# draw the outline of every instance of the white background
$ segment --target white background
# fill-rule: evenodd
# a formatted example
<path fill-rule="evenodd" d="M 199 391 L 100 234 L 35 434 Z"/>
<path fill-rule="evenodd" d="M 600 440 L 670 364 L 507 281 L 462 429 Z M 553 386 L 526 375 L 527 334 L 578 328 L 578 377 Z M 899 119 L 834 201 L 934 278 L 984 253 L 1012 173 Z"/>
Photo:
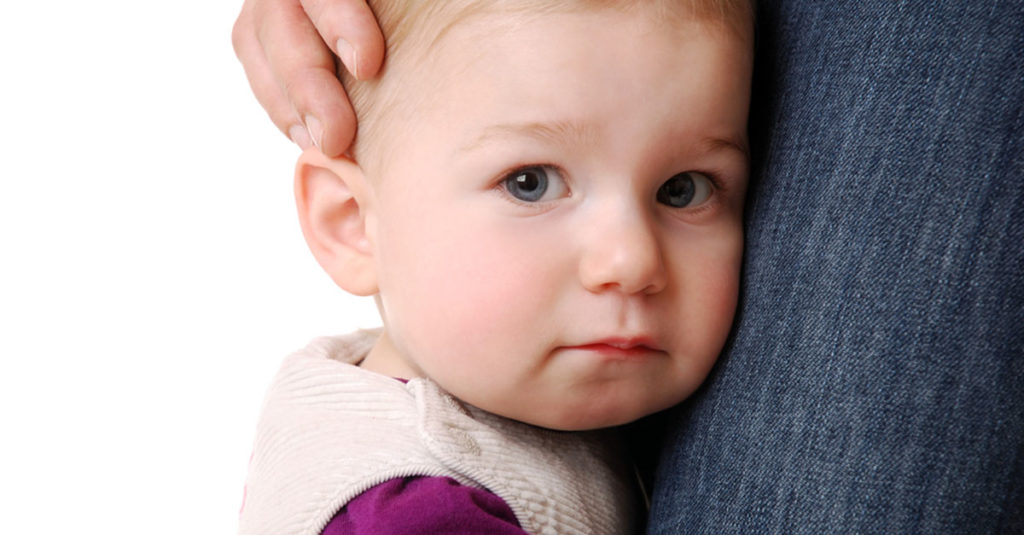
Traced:
<path fill-rule="evenodd" d="M 255 422 L 266 386 L 283 356 L 316 335 L 343 332 L 378 322 L 372 301 L 353 299 L 334 287 L 306 250 L 297 225 L 291 191 L 292 167 L 298 152 L 270 123 L 250 92 L 230 45 L 230 30 L 242 0 L 184 0 L 178 1 L 6 1 L 0 9 L 0 450 L 0 533 L 234 533 Z"/>

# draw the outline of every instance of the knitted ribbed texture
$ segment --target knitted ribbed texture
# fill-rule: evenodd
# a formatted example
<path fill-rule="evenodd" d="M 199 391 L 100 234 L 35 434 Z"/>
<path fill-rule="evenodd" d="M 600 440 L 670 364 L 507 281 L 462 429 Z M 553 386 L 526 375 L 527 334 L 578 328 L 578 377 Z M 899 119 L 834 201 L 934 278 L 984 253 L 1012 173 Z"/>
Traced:
<path fill-rule="evenodd" d="M 366 331 L 342 337 L 320 338 L 286 359 L 268 394 L 258 428 L 246 486 L 246 496 L 239 523 L 239 535 L 318 535 L 337 511 L 357 495 L 382 482 L 404 476 L 444 476 L 495 493 L 508 504 L 526 532 L 547 534 L 627 534 L 633 522 L 634 497 L 621 463 L 607 436 L 599 433 L 570 433 L 545 430 L 503 418 L 460 403 L 427 379 L 413 379 L 406 384 L 354 366 L 371 348 L 378 332 Z"/>

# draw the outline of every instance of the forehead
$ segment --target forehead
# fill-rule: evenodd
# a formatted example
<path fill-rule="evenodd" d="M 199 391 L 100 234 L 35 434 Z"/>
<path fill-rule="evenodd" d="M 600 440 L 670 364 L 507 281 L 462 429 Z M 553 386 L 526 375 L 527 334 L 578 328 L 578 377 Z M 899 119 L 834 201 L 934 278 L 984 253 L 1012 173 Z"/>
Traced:
<path fill-rule="evenodd" d="M 730 126 L 745 123 L 751 61 L 750 44 L 696 19 L 668 24 L 637 14 L 623 14 L 607 11 L 590 11 L 521 17 L 482 16 L 453 29 L 438 45 L 432 61 L 419 65 L 425 111 L 441 112 L 440 120 L 462 116 L 481 124 L 504 122 L 513 117 L 518 122 L 545 122 L 561 116 L 569 126 L 619 121 L 624 114 L 641 115 L 646 121 L 705 124 L 712 119 Z M 667 108 L 649 107 L 650 102 L 663 102 Z"/>
<path fill-rule="evenodd" d="M 379 154 L 387 156 L 394 145 L 416 145 L 419 127 L 446 125 L 446 135 L 466 134 L 459 130 L 511 123 L 541 123 L 556 121 L 585 132 L 587 124 L 608 124 L 622 114 L 631 114 L 650 123 L 669 122 L 697 125 L 715 119 L 726 130 L 738 124 L 745 128 L 751 49 L 750 38 L 696 18 L 656 19 L 649 12 L 606 9 L 561 9 L 516 13 L 503 10 L 478 9 L 464 13 L 453 23 L 436 32 L 392 62 L 378 91 L 389 93 L 381 113 L 390 115 L 384 141 Z M 691 104 L 688 117 L 639 105 L 649 101 Z M 711 90 L 728 94 L 729 107 L 691 106 L 694 101 L 709 100 Z M 736 132 L 725 132 L 721 137 L 735 136 Z M 472 143 L 474 139 L 461 139 L 460 143 Z"/>

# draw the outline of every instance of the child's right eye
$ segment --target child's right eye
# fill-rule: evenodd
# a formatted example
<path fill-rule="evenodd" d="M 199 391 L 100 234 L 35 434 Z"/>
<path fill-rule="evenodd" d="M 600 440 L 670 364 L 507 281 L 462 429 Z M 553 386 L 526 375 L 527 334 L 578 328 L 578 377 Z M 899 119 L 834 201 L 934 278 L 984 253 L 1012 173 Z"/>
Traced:
<path fill-rule="evenodd" d="M 556 169 L 550 166 L 540 165 L 517 168 L 502 179 L 501 184 L 508 194 L 516 199 L 524 202 L 533 203 L 551 200 L 567 196 L 567 187 L 564 180 Z"/>

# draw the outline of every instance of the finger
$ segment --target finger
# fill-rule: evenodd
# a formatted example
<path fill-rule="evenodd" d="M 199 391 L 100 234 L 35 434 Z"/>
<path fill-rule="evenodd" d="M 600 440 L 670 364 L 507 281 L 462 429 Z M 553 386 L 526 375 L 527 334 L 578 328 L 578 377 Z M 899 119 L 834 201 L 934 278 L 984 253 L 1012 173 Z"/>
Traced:
<path fill-rule="evenodd" d="M 257 11 L 254 19 L 258 25 L 256 34 L 274 78 L 297 115 L 301 119 L 314 143 L 328 156 L 339 156 L 349 147 L 355 133 L 355 116 L 336 73 L 334 58 L 297 0 L 275 0 L 264 15 Z"/>
<path fill-rule="evenodd" d="M 368 6 L 365 0 L 301 0 L 304 9 L 321 36 L 342 61 L 348 71 L 358 79 L 369 79 L 374 77 L 380 69 L 385 53 L 385 41 L 372 10 Z"/>
<path fill-rule="evenodd" d="M 278 129 L 303 149 L 309 148 L 312 142 L 305 127 L 273 76 L 251 24 L 251 20 L 244 11 L 239 17 L 232 32 L 232 42 L 236 55 L 242 64 L 250 86 L 257 99 Z"/>

